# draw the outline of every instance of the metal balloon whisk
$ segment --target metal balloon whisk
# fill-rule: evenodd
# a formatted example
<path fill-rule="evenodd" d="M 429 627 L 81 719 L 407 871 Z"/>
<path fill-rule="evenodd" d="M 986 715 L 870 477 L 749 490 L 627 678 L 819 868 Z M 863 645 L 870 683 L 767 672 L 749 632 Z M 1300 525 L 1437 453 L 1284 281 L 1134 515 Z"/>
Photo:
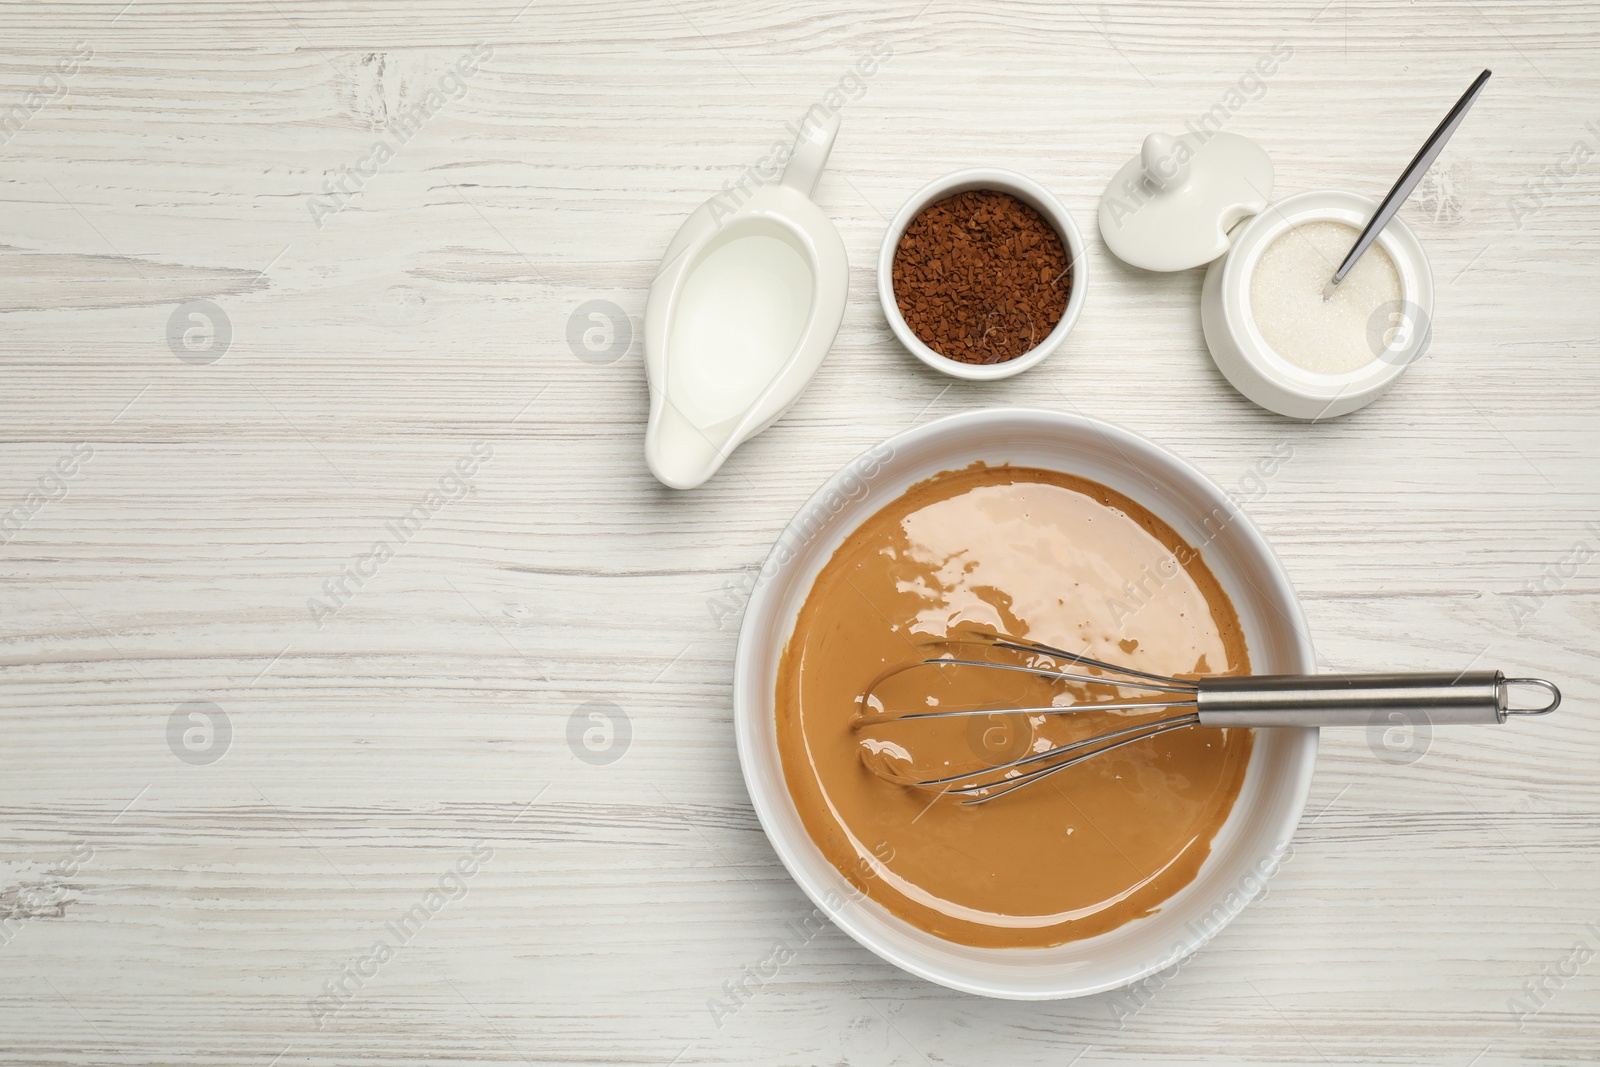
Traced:
<path fill-rule="evenodd" d="M 879 756 L 886 745 L 873 745 L 867 762 L 878 774 L 910 786 L 963 796 L 968 804 L 987 802 L 1101 755 L 1169 732 L 1194 728 L 1335 727 L 1400 722 L 1440 725 L 1503 723 L 1509 715 L 1536 716 L 1554 712 L 1562 699 L 1556 685 L 1542 678 L 1507 678 L 1499 671 L 1243 676 L 1237 675 L 1179 678 L 1145 672 L 1006 634 L 971 632 L 960 637 L 929 643 L 945 652 L 890 669 L 878 677 L 861 697 L 856 728 L 885 724 L 1013 714 L 1069 715 L 1087 712 L 1153 713 L 1135 723 L 973 771 L 926 778 L 895 772 Z M 1136 697 L 1031 706 L 899 711 L 886 708 L 877 693 L 889 679 L 921 667 L 941 670 L 958 667 L 1017 672 L 1059 682 L 1085 683 L 1140 694 Z M 1021 654 L 1023 662 L 1000 662 L 957 655 L 953 648 L 978 646 Z M 1512 707 L 1511 688 L 1521 686 L 1542 689 L 1548 699 L 1541 707 Z"/>

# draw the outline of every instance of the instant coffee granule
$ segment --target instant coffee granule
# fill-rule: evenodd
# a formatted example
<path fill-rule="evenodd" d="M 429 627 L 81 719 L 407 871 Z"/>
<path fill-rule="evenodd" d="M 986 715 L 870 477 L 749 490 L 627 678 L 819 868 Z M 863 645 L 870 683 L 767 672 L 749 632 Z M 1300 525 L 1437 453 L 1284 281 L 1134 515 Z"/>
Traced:
<path fill-rule="evenodd" d="M 935 352 L 963 363 L 991 364 L 1009 361 L 1031 350 L 1056 327 L 1066 308 L 1073 279 L 1070 261 L 1060 236 L 1036 210 L 1009 194 L 992 190 L 971 190 L 929 204 L 911 221 L 899 242 L 893 262 L 892 282 L 898 309 L 912 332 Z"/>

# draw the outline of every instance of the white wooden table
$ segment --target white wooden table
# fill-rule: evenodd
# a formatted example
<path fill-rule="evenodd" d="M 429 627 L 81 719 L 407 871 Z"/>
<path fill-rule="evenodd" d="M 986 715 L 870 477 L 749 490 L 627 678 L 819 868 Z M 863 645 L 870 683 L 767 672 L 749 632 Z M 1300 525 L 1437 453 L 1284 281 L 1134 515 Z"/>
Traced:
<path fill-rule="evenodd" d="M 1600 606 L 1600 197 L 1600 7 L 1576 3 L 900 3 L 877 11 L 835 1 L 784 11 L 703 1 L 398 4 L 256 0 L 29 3 L 0 3 L 0 107 L 13 108 L 0 153 L 0 513 L 14 516 L 0 548 L 0 1060 L 8 1064 L 722 1064 L 1575 1063 L 1600 1058 L 1600 787 L 1595 774 Z M 1001 403 L 1096 413 L 1153 437 L 1237 492 L 1293 574 L 1326 669 L 1503 667 L 1557 678 L 1569 697 L 1558 716 L 1501 728 L 1438 733 L 1417 760 L 1383 762 L 1362 733 L 1326 733 L 1307 821 L 1270 892 L 1131 1014 L 1116 996 L 1028 1006 L 960 996 L 901 974 L 829 927 L 726 1018 L 707 1007 L 811 910 L 771 852 L 751 812 L 731 744 L 729 684 L 742 589 L 778 531 L 822 479 L 871 443 L 920 420 Z M 1218 105 L 1277 161 L 1279 194 L 1330 186 L 1380 195 L 1471 76 L 1493 66 L 1489 89 L 1405 215 L 1428 247 L 1440 287 L 1432 350 L 1382 402 L 1334 424 L 1296 425 L 1256 409 L 1230 390 L 1206 357 L 1198 320 L 1199 273 L 1148 276 L 1110 258 L 1092 224 L 1104 182 L 1152 129 L 1176 130 Z M 661 489 L 641 461 L 646 398 L 637 330 L 657 257 L 687 212 L 790 136 L 783 126 L 844 81 L 843 131 L 817 195 L 850 250 L 852 300 L 831 359 L 791 414 L 695 493 Z M 949 385 L 898 350 L 876 307 L 872 266 L 886 218 L 924 181 L 967 164 L 1016 167 L 1055 190 L 1090 238 L 1090 303 L 1067 347 L 1034 372 L 993 386 Z M 574 313 L 591 300 L 623 308 L 636 337 L 615 361 L 568 344 Z M 1245 97 L 1227 93 L 1279 41 L 1294 53 Z M 846 74 L 880 40 L 894 56 L 859 87 Z M 1251 469 L 1287 441 L 1294 457 L 1265 480 Z"/>

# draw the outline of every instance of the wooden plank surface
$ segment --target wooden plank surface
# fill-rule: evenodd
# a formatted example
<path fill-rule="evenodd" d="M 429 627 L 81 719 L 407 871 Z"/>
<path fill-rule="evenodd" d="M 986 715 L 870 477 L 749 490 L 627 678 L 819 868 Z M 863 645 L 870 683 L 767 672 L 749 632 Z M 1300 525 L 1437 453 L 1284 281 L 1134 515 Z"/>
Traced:
<path fill-rule="evenodd" d="M 9 1064 L 724 1064 L 1579 1063 L 1600 1058 L 1600 784 L 1594 773 L 1600 617 L 1600 196 L 1600 8 L 1588 3 L 933 3 L 758 5 L 470 0 L 440 6 L 333 0 L 24 3 L 0 2 L 0 108 L 22 108 L 0 153 L 0 508 L 32 512 L 0 549 L 0 1059 Z M 714 618 L 816 484 L 871 443 L 918 421 L 1001 403 L 1102 415 L 1174 449 L 1245 499 L 1300 589 L 1325 668 L 1500 666 L 1559 679 L 1569 702 L 1552 720 L 1437 735 L 1414 764 L 1378 762 L 1361 734 L 1326 734 L 1307 823 L 1269 893 L 1131 1014 L 1116 996 L 1025 1006 L 964 997 L 900 974 L 830 927 L 728 1019 L 706 1004 L 810 910 L 760 834 L 737 769 L 728 710 L 737 616 Z M 1279 194 L 1327 186 L 1379 195 L 1479 67 L 1496 70 L 1488 91 L 1404 215 L 1428 247 L 1440 289 L 1432 350 L 1384 400 L 1334 424 L 1289 424 L 1239 398 L 1207 359 L 1197 316 L 1199 273 L 1149 276 L 1110 258 L 1092 225 L 1103 184 L 1146 134 L 1204 114 L 1278 41 L 1294 53 L 1227 122 L 1272 153 Z M 666 243 L 688 211 L 748 167 L 880 40 L 894 55 L 843 108 L 843 130 L 816 198 L 840 229 L 852 263 L 850 302 L 835 351 L 792 413 L 693 494 L 661 489 L 641 462 L 646 398 L 638 343 L 609 365 L 578 359 L 566 338 L 576 308 L 610 300 L 639 328 L 646 288 Z M 1051 187 L 1089 236 L 1089 305 L 1066 347 L 1038 369 L 1001 384 L 951 386 L 899 351 L 876 306 L 873 266 L 886 218 L 923 182 L 967 165 L 1012 166 Z M 477 455 L 468 491 L 440 508 L 332 614 L 309 605 L 464 458 Z M 595 766 L 568 746 L 569 719 L 594 701 L 632 730 L 621 759 Z M 215 362 L 183 362 L 167 338 L 205 300 L 232 336 Z M 325 191 L 421 106 L 429 113 L 336 213 Z M 430 917 L 382 964 L 361 960 L 419 902 Z M 1542 1011 L 1518 1018 L 1524 983 L 1549 974 Z M 1286 440 L 1294 456 L 1261 485 L 1250 470 Z M 343 1001 L 319 1000 L 350 966 L 368 972 Z M 229 730 L 182 739 L 197 709 Z"/>

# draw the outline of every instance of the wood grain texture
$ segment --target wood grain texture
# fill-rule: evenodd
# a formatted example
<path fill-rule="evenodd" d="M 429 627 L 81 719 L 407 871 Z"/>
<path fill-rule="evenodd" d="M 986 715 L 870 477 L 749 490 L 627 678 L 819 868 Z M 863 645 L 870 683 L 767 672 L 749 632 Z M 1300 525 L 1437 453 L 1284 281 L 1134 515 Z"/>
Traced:
<path fill-rule="evenodd" d="M 0 1058 L 9 1064 L 1191 1064 L 1570 1064 L 1600 1059 L 1600 958 L 1584 964 L 1521 1023 L 1507 1002 L 1600 933 L 1600 782 L 1594 775 L 1600 580 L 1600 264 L 1600 8 L 1579 2 L 906 3 L 870 10 L 829 0 L 780 9 L 699 0 L 389 4 L 353 0 L 0 2 L 0 109 L 20 104 L 81 41 L 93 54 L 0 148 L 0 514 L 82 443 L 93 453 L 0 549 Z M 818 482 L 873 442 L 918 421 L 1000 403 L 1102 415 L 1174 449 L 1242 498 L 1297 583 L 1325 668 L 1503 666 L 1560 679 L 1569 701 L 1550 721 L 1440 734 L 1408 767 L 1376 761 L 1363 735 L 1326 733 L 1307 820 L 1269 893 L 1130 1014 L 1114 995 L 1040 1006 L 979 1001 L 906 977 L 830 927 L 720 1025 L 706 1004 L 811 909 L 773 856 L 749 807 L 731 742 L 729 695 L 737 616 L 714 618 Z M 1198 323 L 1198 273 L 1154 277 L 1118 264 L 1092 231 L 1102 185 L 1148 132 L 1199 117 L 1279 40 L 1294 53 L 1226 126 L 1261 141 L 1276 161 L 1279 193 L 1334 186 L 1379 196 L 1477 68 L 1494 67 L 1490 88 L 1404 215 L 1429 249 L 1440 290 L 1432 349 L 1384 400 L 1337 423 L 1295 425 L 1250 406 L 1210 365 Z M 638 319 L 661 251 L 688 211 L 752 164 L 879 39 L 895 53 L 851 103 L 817 199 L 841 230 L 852 264 L 850 302 L 835 350 L 800 403 L 702 490 L 678 495 L 656 485 L 641 461 L 646 391 L 638 346 L 605 367 L 577 359 L 565 338 L 576 307 L 603 298 Z M 1089 236 L 1087 311 L 1061 353 L 1010 382 L 950 385 L 899 351 L 876 306 L 873 266 L 886 218 L 926 180 L 969 164 L 1018 168 L 1055 191 Z M 463 498 L 441 508 L 320 627 L 307 603 L 481 442 L 493 448 Z M 480 42 L 493 53 L 336 214 L 315 223 L 311 204 Z M 476 846 L 493 854 L 320 1028 L 314 1000 Z M 568 718 L 591 700 L 622 708 L 633 738 L 617 763 L 590 766 L 568 748 Z M 233 340 L 213 364 L 184 363 L 167 346 L 168 319 L 194 299 L 221 307 Z M 196 766 L 168 746 L 169 719 L 189 701 L 212 701 L 232 725 L 225 757 Z M 1267 480 L 1250 473 L 1284 441 L 1294 456 Z M 1574 168 L 1561 161 L 1581 139 L 1595 158 Z"/>

